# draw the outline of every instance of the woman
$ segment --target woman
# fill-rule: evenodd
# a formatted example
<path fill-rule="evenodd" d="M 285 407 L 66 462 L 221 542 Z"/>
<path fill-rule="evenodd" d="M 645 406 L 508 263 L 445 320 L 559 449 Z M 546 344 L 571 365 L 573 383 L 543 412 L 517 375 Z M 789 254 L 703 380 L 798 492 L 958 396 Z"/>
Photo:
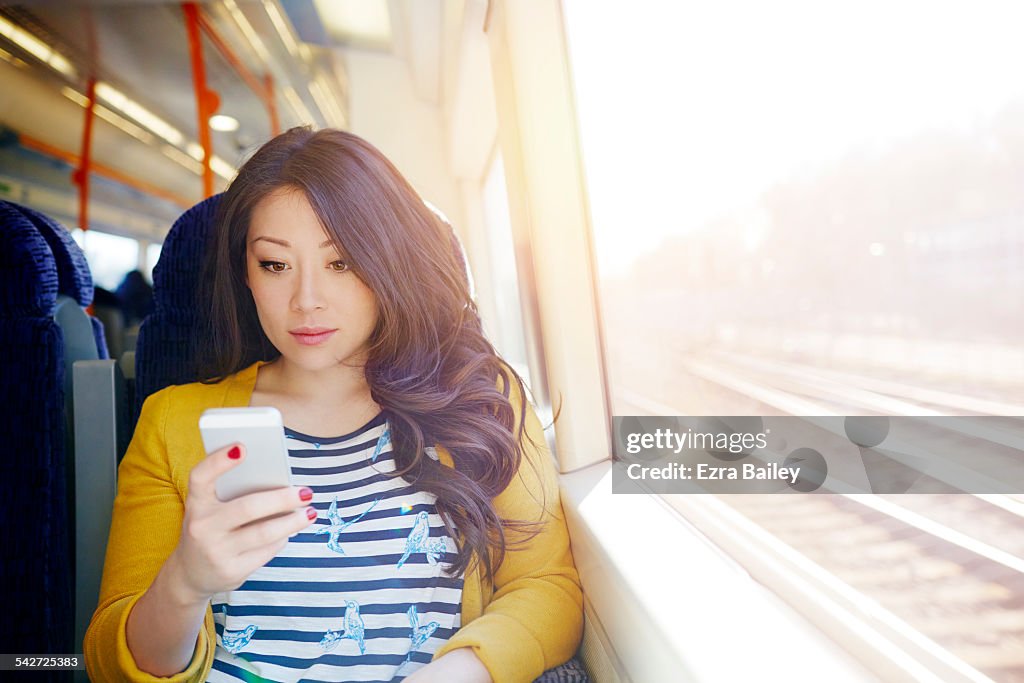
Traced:
<path fill-rule="evenodd" d="M 100 600 L 85 640 L 86 662 L 94 680 L 284 680 L 529 681 L 572 656 L 582 631 L 581 593 L 543 434 L 518 377 L 485 340 L 448 226 L 438 219 L 381 153 L 358 137 L 336 130 L 293 129 L 266 144 L 244 165 L 221 201 L 207 269 L 209 321 L 200 349 L 206 355 L 201 383 L 166 388 L 148 398 L 122 464 Z M 214 494 L 214 480 L 246 458 L 239 445 L 204 454 L 196 422 L 206 407 L 276 406 L 284 417 L 294 486 L 220 502 Z"/>

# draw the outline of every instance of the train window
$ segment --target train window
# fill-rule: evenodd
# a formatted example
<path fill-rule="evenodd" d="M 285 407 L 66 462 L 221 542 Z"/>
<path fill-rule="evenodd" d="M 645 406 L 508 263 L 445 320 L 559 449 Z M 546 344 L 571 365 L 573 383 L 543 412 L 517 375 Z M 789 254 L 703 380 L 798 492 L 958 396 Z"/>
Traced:
<path fill-rule="evenodd" d="M 504 165 L 501 155 L 497 154 L 491 163 L 484 180 L 482 199 L 490 253 L 489 274 L 490 283 L 496 302 L 493 338 L 495 345 L 502 357 L 514 367 L 529 387 L 530 379 L 519 288 L 516 268 L 515 249 L 509 211 Z"/>
<path fill-rule="evenodd" d="M 84 231 L 75 228 L 71 234 L 85 254 L 96 285 L 111 291 L 116 290 L 126 274 L 139 266 L 139 240 L 94 230 Z"/>
<path fill-rule="evenodd" d="M 159 259 L 162 248 L 162 243 L 152 244 L 152 243 L 146 246 L 146 260 L 144 272 L 150 282 L 153 282 L 153 269 L 158 261 Z"/>
<path fill-rule="evenodd" d="M 796 2 L 650 3 L 652 20 L 634 32 L 612 6 L 566 0 L 564 4 L 594 235 L 615 414 L 840 414 L 909 413 L 1021 415 L 1024 372 L 1021 316 L 1005 303 L 1024 299 L 1024 199 L 1015 180 L 1024 166 L 1024 86 L 1014 66 L 1024 58 L 1024 47 L 1011 28 L 1021 17 L 1018 4 L 957 2 L 928 7 L 924 23 L 918 2 L 861 3 L 843 8 L 834 3 Z M 608 50 L 607 36 L 615 34 L 617 50 Z"/>
<path fill-rule="evenodd" d="M 1024 300 L 1024 197 L 1018 189 L 1024 154 L 1024 83 L 1014 67 L 1024 59 L 1024 47 L 1013 29 L 1023 17 L 1016 3 L 809 2 L 642 3 L 630 6 L 630 16 L 658 19 L 631 23 L 612 5 L 562 0 L 590 212 L 612 413 L 619 415 L 1024 415 L 1024 324 L 1015 303 Z M 1018 496 L 981 494 L 851 495 L 826 493 L 810 496 L 665 496 L 665 501 L 792 606 L 885 679 L 1017 678 L 1024 669 L 1021 645 L 1024 508 Z"/>

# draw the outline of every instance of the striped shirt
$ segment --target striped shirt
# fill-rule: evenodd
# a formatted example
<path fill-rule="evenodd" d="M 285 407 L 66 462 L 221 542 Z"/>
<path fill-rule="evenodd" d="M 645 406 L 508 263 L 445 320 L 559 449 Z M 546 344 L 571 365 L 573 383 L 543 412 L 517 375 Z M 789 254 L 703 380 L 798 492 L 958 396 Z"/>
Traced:
<path fill-rule="evenodd" d="M 285 548 L 237 589 L 212 596 L 217 637 L 215 659 L 207 681 L 400 681 L 430 661 L 433 653 L 459 629 L 463 580 L 445 575 L 441 564 L 457 549 L 434 506 L 434 495 L 414 489 L 404 478 L 384 476 L 395 469 L 388 424 L 383 413 L 358 430 L 340 437 L 318 438 L 285 429 L 293 485 L 310 487 L 314 492 L 312 503 L 320 515 L 313 525 L 290 539 Z"/>

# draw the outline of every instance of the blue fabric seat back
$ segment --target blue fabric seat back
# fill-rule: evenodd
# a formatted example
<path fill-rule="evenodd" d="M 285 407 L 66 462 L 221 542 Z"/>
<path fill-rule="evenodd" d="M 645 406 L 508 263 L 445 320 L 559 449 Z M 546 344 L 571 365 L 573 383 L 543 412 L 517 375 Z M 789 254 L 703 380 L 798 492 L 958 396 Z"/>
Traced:
<path fill-rule="evenodd" d="M 18 210 L 29 220 L 45 239 L 50 248 L 56 263 L 58 278 L 58 293 L 72 298 L 82 307 L 87 307 L 92 303 L 94 294 L 94 285 L 86 257 L 67 229 L 51 218 L 28 207 L 18 206 Z M 91 332 L 97 351 L 96 357 L 102 359 L 109 358 L 102 322 L 90 316 L 88 321 L 92 328 Z"/>
<path fill-rule="evenodd" d="M 4 513 L 0 532 L 4 550 L 0 578 L 5 594 L 4 617 L 0 622 L 0 641 L 9 652 L 59 653 L 72 651 L 72 612 L 65 438 L 63 336 L 53 317 L 59 286 L 57 263 L 47 241 L 16 204 L 0 201 L 0 343 L 4 350 L 0 364 L 0 428 L 4 436 L 4 456 L 0 461 L 0 492 Z"/>
<path fill-rule="evenodd" d="M 190 208 L 173 225 L 164 242 L 159 260 L 153 271 L 155 308 L 153 313 L 146 317 L 140 329 L 136 350 L 136 390 L 133 414 L 134 422 L 146 398 L 153 393 L 173 384 L 184 384 L 196 381 L 193 353 L 198 316 L 197 305 L 199 281 L 207 243 L 221 195 L 215 195 Z"/>

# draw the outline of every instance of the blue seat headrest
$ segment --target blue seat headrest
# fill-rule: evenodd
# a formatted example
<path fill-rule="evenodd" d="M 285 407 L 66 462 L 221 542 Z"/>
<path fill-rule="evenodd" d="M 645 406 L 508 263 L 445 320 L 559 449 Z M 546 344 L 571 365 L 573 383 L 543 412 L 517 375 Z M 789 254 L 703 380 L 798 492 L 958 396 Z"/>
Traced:
<path fill-rule="evenodd" d="M 0 318 L 48 317 L 53 315 L 58 291 L 58 276 L 52 252 L 47 242 L 16 204 L 0 200 L 0 277 Z"/>
<path fill-rule="evenodd" d="M 86 257 L 67 229 L 49 217 L 28 207 L 12 204 L 25 216 L 44 238 L 49 246 L 56 264 L 58 279 L 58 292 L 66 295 L 77 301 L 80 306 L 87 306 L 92 302 L 94 294 L 93 281 Z"/>
<path fill-rule="evenodd" d="M 164 241 L 160 258 L 153 271 L 155 312 L 168 321 L 180 324 L 189 324 L 195 321 L 197 302 L 197 292 L 201 270 L 215 215 L 222 195 L 218 194 L 208 198 L 189 209 L 176 220 Z"/>

